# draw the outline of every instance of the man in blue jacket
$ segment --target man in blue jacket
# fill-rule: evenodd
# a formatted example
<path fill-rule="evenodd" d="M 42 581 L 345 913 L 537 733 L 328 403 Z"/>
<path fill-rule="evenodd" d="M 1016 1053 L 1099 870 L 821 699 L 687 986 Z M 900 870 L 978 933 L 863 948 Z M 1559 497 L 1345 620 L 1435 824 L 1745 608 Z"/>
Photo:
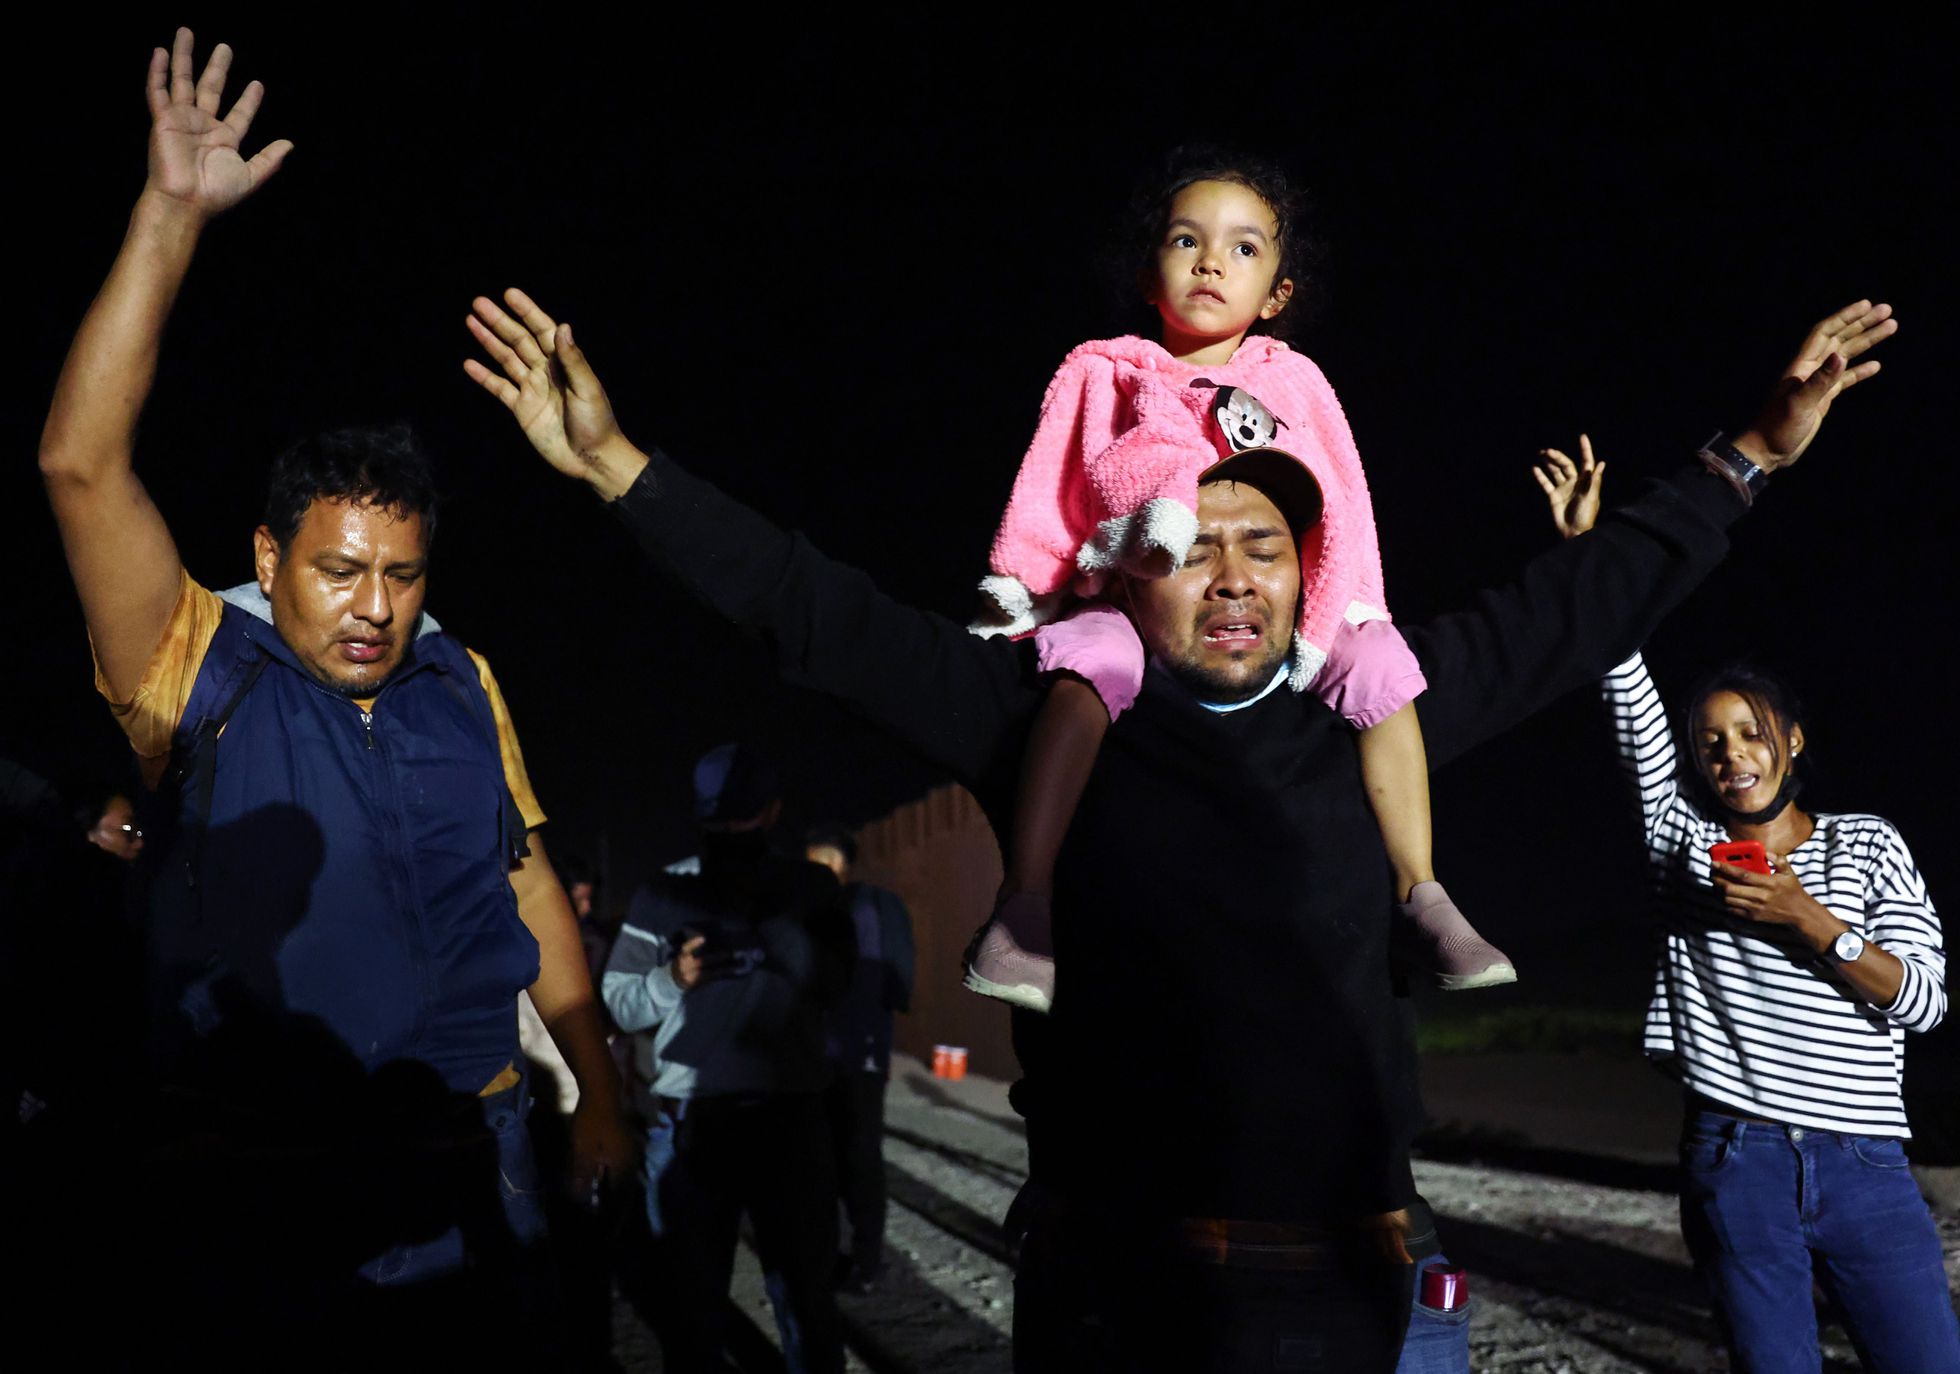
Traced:
<path fill-rule="evenodd" d="M 513 1317 L 543 1286 L 519 1281 L 543 1222 L 523 1119 L 528 1100 L 518 1066 L 515 997 L 526 988 L 581 1083 L 572 1147 L 585 1185 L 630 1158 L 600 1015 L 569 906 L 535 829 L 543 820 L 490 667 L 422 613 L 436 510 L 427 462 L 404 430 L 345 430 L 300 442 L 275 462 L 264 521 L 253 536 L 255 581 L 218 596 L 192 580 L 131 462 L 136 423 L 153 380 L 162 332 L 206 224 L 264 184 L 291 146 L 282 140 L 246 159 L 239 148 L 264 93 L 255 81 L 220 118 L 230 51 L 220 44 L 197 76 L 189 31 L 151 59 L 149 171 L 118 257 L 73 341 L 44 431 L 39 460 L 94 648 L 98 683 L 158 794 L 150 827 L 148 1100 L 133 1153 L 142 1279 L 130 1287 L 154 1300 L 155 1320 L 140 1324 L 145 1350 L 273 1339 L 353 1343 L 413 1321 L 450 1353 L 519 1349 L 538 1327 Z"/>

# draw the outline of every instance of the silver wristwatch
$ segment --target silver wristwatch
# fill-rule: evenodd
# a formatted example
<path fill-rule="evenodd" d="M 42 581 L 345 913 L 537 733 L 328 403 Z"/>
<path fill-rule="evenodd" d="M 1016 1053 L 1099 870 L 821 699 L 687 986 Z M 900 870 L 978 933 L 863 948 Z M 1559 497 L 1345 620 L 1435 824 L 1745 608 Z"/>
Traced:
<path fill-rule="evenodd" d="M 1855 931 L 1846 930 L 1835 939 L 1831 948 L 1831 953 L 1835 962 L 1842 964 L 1854 963 L 1861 957 L 1866 945 L 1864 937 Z"/>
<path fill-rule="evenodd" d="M 1718 430 L 1700 449 L 1697 456 L 1709 470 L 1724 478 L 1734 489 L 1747 508 L 1768 481 L 1768 473 L 1744 455 Z"/>

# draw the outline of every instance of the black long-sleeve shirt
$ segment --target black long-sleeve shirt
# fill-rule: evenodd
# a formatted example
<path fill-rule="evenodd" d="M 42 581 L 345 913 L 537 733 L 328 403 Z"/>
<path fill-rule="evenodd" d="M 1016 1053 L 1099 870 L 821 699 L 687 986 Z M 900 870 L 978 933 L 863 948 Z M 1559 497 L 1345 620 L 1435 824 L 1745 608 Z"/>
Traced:
<path fill-rule="evenodd" d="M 1058 992 L 1052 1017 L 1018 1022 L 1017 1043 L 1030 1083 L 1032 1164 L 1076 1206 L 1142 1226 L 1173 1217 L 1223 1217 L 1313 1224 L 1404 1205 L 1414 1197 L 1407 1149 L 1421 1122 L 1411 1020 L 1389 981 L 1389 872 L 1348 726 L 1313 696 L 1280 691 L 1231 714 L 1210 712 L 1162 673 L 1150 672 L 1136 706 L 1112 726 L 1060 856 L 1054 897 Z M 974 637 L 954 621 L 909 607 L 660 455 L 614 507 L 650 558 L 688 594 L 770 642 L 787 680 L 826 693 L 907 743 L 970 789 L 1004 835 L 1028 729 L 1044 695 L 1029 644 Z M 1696 468 L 1602 518 L 1594 532 L 1535 557 L 1513 584 L 1481 593 L 1466 610 L 1402 629 L 1430 684 L 1419 706 L 1432 767 L 1507 728 L 1623 659 L 1720 558 L 1740 502 L 1722 481 Z"/>

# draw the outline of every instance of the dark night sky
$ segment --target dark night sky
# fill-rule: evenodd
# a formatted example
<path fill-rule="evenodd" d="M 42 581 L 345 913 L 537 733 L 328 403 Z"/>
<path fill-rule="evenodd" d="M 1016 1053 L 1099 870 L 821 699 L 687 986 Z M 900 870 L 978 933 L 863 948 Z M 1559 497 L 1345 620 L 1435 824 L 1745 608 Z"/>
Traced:
<path fill-rule="evenodd" d="M 255 138 L 293 137 L 299 148 L 273 186 L 210 234 L 174 326 L 138 458 L 193 573 L 215 587 L 244 579 L 265 457 L 292 436 L 333 423 L 408 416 L 439 454 L 448 497 L 431 608 L 497 666 L 561 847 L 590 852 L 603 826 L 622 874 L 686 850 L 685 773 L 702 747 L 743 733 L 784 752 L 802 816 L 870 817 L 917 790 L 925 776 L 827 708 L 773 688 L 761 656 L 659 590 L 596 503 L 535 461 L 504 414 L 461 376 L 469 297 L 519 283 L 578 326 L 632 437 L 669 450 L 915 602 L 962 616 L 1048 372 L 1073 343 L 1135 326 L 1102 289 L 1097 258 L 1133 175 L 1181 138 L 1227 139 L 1280 153 L 1313 184 L 1330 255 L 1328 305 L 1303 341 L 1343 394 L 1375 491 L 1391 601 L 1404 619 L 1448 607 L 1549 541 L 1531 455 L 1588 427 L 1612 468 L 1610 497 L 1672 467 L 1717 425 L 1738 427 L 1810 322 L 1861 293 L 1894 302 L 1905 324 L 1879 380 L 1844 401 L 1823 441 L 1738 530 L 1734 557 L 1652 647 L 1664 689 L 1738 654 L 1788 669 L 1812 700 L 1822 806 L 1877 811 L 1899 822 L 1939 895 L 1960 893 L 1960 863 L 1945 848 L 1960 721 L 1949 703 L 1954 300 L 1952 35 L 1840 11 L 1612 8 L 1439 18 L 1406 9 L 1327 17 L 1289 32 L 1246 10 L 1102 28 L 1020 18 L 835 21 L 765 31 L 753 18 L 500 22 L 476 8 L 308 23 L 204 5 L 181 16 L 270 87 Z M 53 21 L 19 41 L 27 92 L 13 156 L 9 498 L 15 529 L 14 702 L 0 748 L 74 787 L 119 763 L 118 739 L 89 691 L 85 637 L 28 455 L 67 339 L 109 260 L 142 175 L 144 59 L 180 16 Z M 1646 975 L 1632 915 L 1633 845 L 1593 707 L 1576 699 L 1438 778 L 1440 866 L 1546 998 L 1597 994 L 1629 1006 Z"/>

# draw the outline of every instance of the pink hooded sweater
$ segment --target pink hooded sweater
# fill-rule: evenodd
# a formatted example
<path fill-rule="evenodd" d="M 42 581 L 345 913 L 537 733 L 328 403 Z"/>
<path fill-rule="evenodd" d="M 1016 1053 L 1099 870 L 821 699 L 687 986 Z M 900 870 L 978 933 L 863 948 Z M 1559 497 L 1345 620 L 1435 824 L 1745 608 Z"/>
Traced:
<path fill-rule="evenodd" d="M 1301 540 L 1302 599 L 1291 685 L 1298 691 L 1313 683 L 1343 625 L 1388 619 L 1370 496 L 1350 428 L 1332 388 L 1314 363 L 1271 337 L 1252 334 L 1225 365 L 1198 366 L 1178 361 L 1156 342 L 1133 336 L 1083 343 L 1068 355 L 1047 389 L 1037 426 L 992 546 L 991 573 L 980 585 L 1002 616 L 980 632 L 1022 633 L 1065 611 L 1068 592 L 1093 596 L 1114 567 L 1146 573 L 1182 562 L 1197 533 L 1197 477 L 1220 459 L 1245 448 L 1273 446 L 1300 458 L 1320 485 L 1323 517 Z"/>

